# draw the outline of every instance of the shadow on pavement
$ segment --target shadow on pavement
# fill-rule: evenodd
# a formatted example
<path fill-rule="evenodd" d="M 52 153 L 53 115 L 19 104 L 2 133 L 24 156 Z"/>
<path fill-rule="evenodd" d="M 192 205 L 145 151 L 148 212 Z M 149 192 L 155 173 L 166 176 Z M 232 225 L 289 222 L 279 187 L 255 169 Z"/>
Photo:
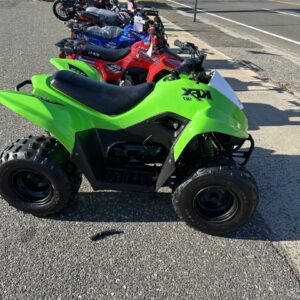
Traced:
<path fill-rule="evenodd" d="M 83 192 L 79 193 L 77 199 L 72 203 L 69 206 L 64 213 L 53 217 L 55 219 L 66 221 L 93 222 L 175 222 L 179 220 L 173 209 L 172 206 L 169 193 L 145 193 L 123 192 L 99 191 L 97 192 Z"/>
<path fill-rule="evenodd" d="M 251 169 L 255 174 L 257 182 L 260 188 L 260 204 L 257 212 L 249 223 L 239 231 L 231 234 L 224 235 L 225 238 L 249 240 L 294 241 L 300 240 L 300 227 L 295 224 L 291 224 L 291 216 L 296 216 L 296 224 L 297 222 L 297 212 L 300 213 L 300 201 L 296 202 L 296 207 L 292 205 L 287 213 L 287 206 L 283 206 L 282 211 L 279 202 L 284 201 L 289 201 L 289 197 L 297 197 L 297 195 L 292 195 L 286 196 L 283 191 L 277 193 L 276 188 L 276 182 L 289 183 L 289 177 L 294 177 L 295 166 L 300 166 L 300 156 L 275 155 L 269 150 L 257 147 L 251 162 Z M 141 223 L 164 222 L 180 222 L 173 209 L 171 202 L 171 195 L 168 193 L 142 193 L 101 191 L 100 192 L 83 192 L 79 193 L 76 200 L 72 202 L 64 212 L 50 218 L 57 220 L 64 221 L 87 222 L 112 222 Z M 273 209 L 275 200 L 276 206 L 279 210 L 273 218 L 278 218 L 280 213 L 280 227 L 277 232 L 271 232 L 261 215 L 267 213 L 271 204 Z M 279 168 L 277 163 L 271 164 L 266 162 L 262 170 L 260 164 L 262 160 L 267 162 L 269 158 L 273 158 L 273 161 L 280 161 L 280 165 L 285 165 L 286 169 L 284 172 Z M 271 194 L 268 184 L 273 185 Z M 269 178 L 264 174 L 270 174 Z M 272 195 L 276 194 L 276 200 Z"/>
<path fill-rule="evenodd" d="M 165 3 L 160 2 L 159 4 L 158 2 L 154 3 L 153 1 L 139 1 L 138 4 L 139 5 L 147 7 L 154 7 L 158 9 L 170 9 L 170 6 Z"/>
<path fill-rule="evenodd" d="M 229 60 L 209 59 L 211 60 L 206 60 L 204 65 L 206 69 L 212 70 L 216 69 L 231 70 L 236 70 L 242 67 L 240 65 Z M 203 51 L 208 54 L 210 54 L 204 49 L 200 49 Z"/>
<path fill-rule="evenodd" d="M 282 55 L 272 53 L 265 51 L 249 50 L 245 50 L 248 52 L 252 54 L 260 55 L 273 56 L 282 57 Z"/>
<path fill-rule="evenodd" d="M 270 81 L 268 79 L 257 76 L 252 76 L 253 80 L 249 81 L 242 81 L 234 77 L 225 76 L 225 79 L 236 92 L 251 91 L 264 91 L 262 90 L 275 91 L 281 93 L 286 92 L 283 88 L 270 85 Z M 244 61 L 234 62 L 229 60 L 215 59 L 210 59 L 205 61 L 204 66 L 207 72 L 213 71 L 217 69 L 220 70 L 238 70 L 245 67 L 253 71 L 258 72 L 263 70 L 251 62 Z M 214 55 L 207 49 L 199 49 L 210 56 Z M 172 51 L 178 52 L 180 48 L 171 48 Z M 188 58 L 191 56 L 185 53 L 183 58 Z M 182 42 L 186 42 L 183 39 Z"/>
<path fill-rule="evenodd" d="M 299 182 L 300 178 L 300 152 L 292 155 L 280 154 L 276 154 L 274 150 L 256 147 L 248 167 L 253 173 L 256 179 L 259 188 L 260 196 L 260 204 L 258 210 L 260 215 L 266 220 L 268 224 L 272 224 L 272 232 L 267 230 L 269 239 L 273 241 L 300 241 L 300 186 Z M 280 143 L 280 136 L 277 141 Z"/>
<path fill-rule="evenodd" d="M 299 109 L 280 110 L 273 106 L 268 104 L 262 103 L 244 103 L 246 115 L 251 116 L 249 119 L 249 130 L 259 130 L 263 126 L 300 126 L 300 110 Z M 293 118 L 297 119 L 299 120 L 293 120 Z"/>
<path fill-rule="evenodd" d="M 284 89 L 274 86 L 266 86 L 263 84 L 268 84 L 269 82 L 270 81 L 257 77 L 253 77 L 254 81 L 242 81 L 236 78 L 231 77 L 227 77 L 225 76 L 226 81 L 230 84 L 234 91 L 238 92 L 249 91 L 275 91 L 279 93 L 283 93 Z M 258 80 L 256 82 L 255 78 L 256 79 Z"/>

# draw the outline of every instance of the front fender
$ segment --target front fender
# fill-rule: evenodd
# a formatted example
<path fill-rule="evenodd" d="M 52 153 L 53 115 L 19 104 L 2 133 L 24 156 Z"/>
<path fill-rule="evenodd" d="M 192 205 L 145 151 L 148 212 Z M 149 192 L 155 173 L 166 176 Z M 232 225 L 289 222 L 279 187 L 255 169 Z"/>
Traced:
<path fill-rule="evenodd" d="M 243 112 L 236 107 L 231 118 L 223 111 L 209 108 L 205 111 L 202 111 L 195 115 L 186 126 L 179 136 L 176 142 L 173 146 L 163 166 L 158 178 L 156 186 L 157 191 L 173 173 L 176 169 L 176 162 L 189 143 L 193 138 L 202 134 L 216 132 L 244 139 L 246 139 L 250 136 L 247 132 L 248 128 L 248 122 Z"/>
<path fill-rule="evenodd" d="M 174 161 L 176 162 L 185 148 L 193 138 L 197 136 L 202 134 L 216 132 L 221 133 L 239 138 L 246 139 L 249 137 L 248 130 L 248 121 L 244 114 L 244 112 L 236 108 L 234 113 L 230 116 L 223 111 L 209 108 L 205 111 L 198 115 L 196 114 L 193 119 L 186 127 L 182 133 L 174 146 Z"/>
<path fill-rule="evenodd" d="M 63 105 L 55 102 L 49 103 L 26 93 L 9 91 L 0 91 L 0 103 L 7 108 L 54 135 L 65 147 L 71 153 L 74 144 L 75 136 L 75 131 L 70 126 L 66 126 L 66 124 L 70 123 L 70 115 L 67 110 L 63 109 Z"/>

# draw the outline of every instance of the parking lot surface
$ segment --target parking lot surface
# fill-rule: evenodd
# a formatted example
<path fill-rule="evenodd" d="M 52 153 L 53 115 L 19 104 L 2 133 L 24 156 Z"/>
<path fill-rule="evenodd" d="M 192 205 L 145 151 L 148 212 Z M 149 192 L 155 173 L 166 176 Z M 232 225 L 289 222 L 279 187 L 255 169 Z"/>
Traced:
<path fill-rule="evenodd" d="M 68 207 L 60 214 L 48 219 L 40 219 L 16 211 L 0 199 L 0 299 L 203 299 L 299 299 L 300 292 L 299 281 L 295 269 L 291 267 L 286 257 L 272 244 L 264 216 L 264 211 L 260 208 L 250 223 L 240 231 L 227 237 L 214 237 L 194 231 L 178 220 L 171 206 L 170 196 L 167 192 L 158 194 L 124 193 L 109 191 L 92 192 L 88 183 L 84 182 L 79 194 Z M 34 74 L 54 71 L 48 60 L 59 53 L 54 43 L 70 34 L 65 26 L 52 15 L 51 3 L 31 1 L 4 1 L 0 0 L 0 35 L 1 39 L 0 62 L 0 89 L 13 89 L 15 85 Z M 1 149 L 20 137 L 32 134 L 42 134 L 39 129 L 1 106 L 0 111 L 0 145 Z M 257 169 L 264 164 L 262 155 L 251 167 L 251 171 L 259 175 L 258 181 L 266 175 L 271 181 L 264 180 L 260 186 L 266 194 L 267 189 L 276 198 L 276 187 L 272 181 L 272 175 Z M 118 231 L 107 238 L 92 241 L 95 235 L 112 230 Z M 295 239 L 294 235 L 287 235 L 284 240 Z M 278 164 L 269 159 L 268 164 Z"/>

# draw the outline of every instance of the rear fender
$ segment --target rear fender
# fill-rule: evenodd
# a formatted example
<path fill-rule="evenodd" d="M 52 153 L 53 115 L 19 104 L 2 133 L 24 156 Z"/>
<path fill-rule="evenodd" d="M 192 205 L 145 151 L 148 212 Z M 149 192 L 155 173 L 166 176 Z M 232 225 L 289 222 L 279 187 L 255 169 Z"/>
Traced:
<path fill-rule="evenodd" d="M 51 57 L 50 62 L 50 63 L 55 66 L 58 70 L 66 70 L 71 71 L 80 75 L 82 75 L 95 80 L 99 81 L 103 81 L 103 80 L 98 71 L 93 67 L 86 63 L 82 61 L 70 59 L 52 58 Z"/>
<path fill-rule="evenodd" d="M 169 74 L 177 67 L 181 64 L 181 61 L 170 56 L 166 56 L 164 55 L 158 60 L 154 61 L 154 62 L 149 69 L 149 74 L 147 80 L 149 82 L 157 82 L 157 78 L 161 79 L 163 77 Z"/>
<path fill-rule="evenodd" d="M 63 104 L 54 101 L 50 102 L 46 102 L 49 100 L 33 96 L 30 94 L 21 92 L 5 91 L 0 91 L 0 103 L 7 108 L 49 132 L 58 139 L 59 142 L 64 145 L 67 150 L 71 152 L 74 144 L 75 136 L 75 127 L 71 126 L 76 120 L 76 115 L 70 109 L 66 109 Z"/>
<path fill-rule="evenodd" d="M 149 69 L 149 72 L 147 78 L 147 82 L 156 82 L 158 81 L 167 75 L 171 73 L 172 69 L 173 68 L 168 67 L 161 62 L 162 63 L 157 64 L 157 66 L 154 62 Z"/>

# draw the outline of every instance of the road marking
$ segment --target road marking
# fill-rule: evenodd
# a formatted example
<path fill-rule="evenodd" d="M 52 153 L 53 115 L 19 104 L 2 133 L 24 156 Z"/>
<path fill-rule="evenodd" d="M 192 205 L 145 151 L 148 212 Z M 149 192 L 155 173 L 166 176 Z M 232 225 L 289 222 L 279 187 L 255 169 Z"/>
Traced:
<path fill-rule="evenodd" d="M 263 30 L 240 22 L 217 15 L 200 9 L 196 9 L 200 12 L 202 12 L 208 15 L 236 24 L 247 28 L 250 29 L 263 33 L 270 36 L 276 37 L 276 38 L 284 40 L 297 45 L 300 45 L 300 42 L 295 40 L 290 39 L 276 34 Z M 171 2 L 179 5 L 185 7 L 189 8 L 194 9 L 193 7 L 187 5 L 171 0 L 167 0 L 167 2 Z"/>
<path fill-rule="evenodd" d="M 282 3 L 291 5 L 300 6 L 300 4 L 298 4 L 291 2 L 287 1 L 273 0 L 268 0 L 266 1 L 273 2 Z"/>
<path fill-rule="evenodd" d="M 263 10 L 272 12 L 285 15 L 296 17 L 300 18 L 300 15 L 293 14 L 279 11 L 278 10 L 274 10 L 265 8 L 260 8 Z"/>

